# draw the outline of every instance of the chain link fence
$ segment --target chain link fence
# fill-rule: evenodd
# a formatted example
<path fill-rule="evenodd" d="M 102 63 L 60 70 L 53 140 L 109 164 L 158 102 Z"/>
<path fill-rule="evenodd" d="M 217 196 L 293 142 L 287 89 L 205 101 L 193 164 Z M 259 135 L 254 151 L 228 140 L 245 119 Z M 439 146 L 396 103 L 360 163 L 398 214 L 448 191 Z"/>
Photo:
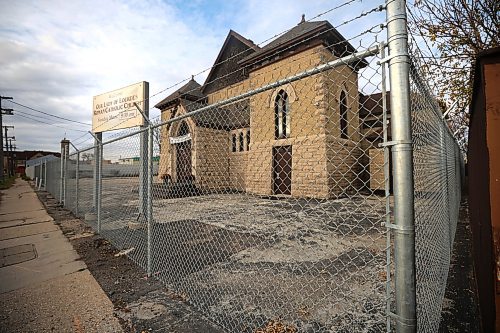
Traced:
<path fill-rule="evenodd" d="M 394 261 L 394 232 L 399 232 L 393 215 L 396 183 L 391 155 L 393 117 L 386 52 L 384 21 L 373 24 L 373 16 L 387 8 L 381 3 L 335 27 L 327 21 L 303 21 L 265 46 L 259 47 L 238 34 L 230 33 L 225 44 L 234 47 L 226 58 L 219 59 L 203 86 L 192 80 L 157 104 L 162 114 L 159 122 L 97 143 L 93 147 L 71 153 L 63 165 L 65 178 L 61 187 L 61 164 L 57 160 L 47 165 L 47 190 L 145 270 L 228 332 L 392 332 L 396 323 L 412 323 L 411 318 L 403 318 L 397 308 L 398 291 L 394 282 L 400 263 Z M 437 332 L 460 199 L 460 154 L 454 139 L 441 117 L 437 104 L 419 74 L 418 65 L 412 62 L 410 94 L 414 170 L 403 170 L 414 177 L 414 191 L 417 325 L 419 332 Z M 346 31 L 364 19 L 371 23 L 369 28 L 346 38 L 339 31 Z"/>
<path fill-rule="evenodd" d="M 415 190 L 416 275 L 417 283 L 417 315 L 419 331 L 426 332 L 438 332 L 442 307 L 446 286 L 458 216 L 461 196 L 461 184 L 463 176 L 463 158 L 458 145 L 443 117 L 443 112 L 439 106 L 436 98 L 432 96 L 422 74 L 419 70 L 419 57 L 413 53 L 410 75 L 411 81 L 411 92 L 414 168 Z"/>

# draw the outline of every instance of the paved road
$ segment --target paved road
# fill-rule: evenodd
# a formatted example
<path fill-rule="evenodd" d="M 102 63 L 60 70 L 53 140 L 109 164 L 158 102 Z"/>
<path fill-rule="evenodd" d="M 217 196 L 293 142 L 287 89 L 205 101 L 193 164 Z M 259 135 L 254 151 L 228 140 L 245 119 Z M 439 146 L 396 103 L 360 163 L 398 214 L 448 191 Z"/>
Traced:
<path fill-rule="evenodd" d="M 113 305 L 86 267 L 53 220 L 48 214 L 32 189 L 27 182 L 19 179 L 10 189 L 0 192 L 0 301 L 0 332 L 122 332 L 121 326 L 113 314 Z"/>

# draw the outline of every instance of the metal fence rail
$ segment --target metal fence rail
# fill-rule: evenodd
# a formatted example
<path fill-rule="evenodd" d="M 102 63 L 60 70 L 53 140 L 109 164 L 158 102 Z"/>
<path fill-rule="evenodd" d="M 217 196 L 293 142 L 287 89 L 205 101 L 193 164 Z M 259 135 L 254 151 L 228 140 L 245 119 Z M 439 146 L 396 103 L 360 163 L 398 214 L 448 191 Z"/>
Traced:
<path fill-rule="evenodd" d="M 269 332 L 278 326 L 291 332 L 416 332 L 437 332 L 460 200 L 460 152 L 416 66 L 408 66 L 416 58 L 407 51 L 404 1 L 395 0 L 382 7 L 380 3 L 336 27 L 325 25 L 316 34 L 254 62 L 248 74 L 227 87 L 215 80 L 204 85 L 216 87 L 201 97 L 195 86 L 188 96 L 163 104 L 161 121 L 107 140 L 98 135 L 94 146 L 47 164 L 46 189 L 111 242 L 145 270 L 228 332 Z M 381 42 L 386 31 L 378 24 L 346 40 L 335 30 L 387 10 L 388 42 Z M 300 52 L 290 51 L 307 43 Z"/>

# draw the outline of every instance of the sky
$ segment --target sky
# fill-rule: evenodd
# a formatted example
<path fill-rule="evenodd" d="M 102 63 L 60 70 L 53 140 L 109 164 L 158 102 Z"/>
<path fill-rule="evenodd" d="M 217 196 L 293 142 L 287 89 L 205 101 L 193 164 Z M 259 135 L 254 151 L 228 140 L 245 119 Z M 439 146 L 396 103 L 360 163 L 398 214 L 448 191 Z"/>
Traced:
<path fill-rule="evenodd" d="M 329 20 L 335 27 L 384 2 L 383 0 L 250 0 L 243 1 L 205 0 L 131 0 L 113 1 L 109 0 L 63 1 L 26 0 L 20 1 L 0 0 L 2 10 L 0 14 L 0 95 L 13 97 L 13 101 L 29 108 L 4 100 L 1 107 L 14 109 L 14 116 L 4 116 L 3 124 L 16 126 L 8 133 L 15 136 L 17 150 L 40 150 L 59 151 L 59 143 L 65 136 L 78 146 L 90 145 L 92 136 L 86 132 L 91 129 L 93 96 L 141 81 L 148 81 L 150 85 L 151 107 L 181 86 L 194 75 L 199 84 L 203 83 L 230 29 L 259 44 L 296 25 L 305 13 L 306 20 L 345 3 L 343 7 L 327 13 L 314 20 Z M 384 21 L 385 13 L 375 13 L 341 26 L 337 29 L 348 38 L 367 28 Z M 159 110 L 151 109 L 151 117 L 159 116 Z M 356 41 L 360 46 L 371 41 Z"/>

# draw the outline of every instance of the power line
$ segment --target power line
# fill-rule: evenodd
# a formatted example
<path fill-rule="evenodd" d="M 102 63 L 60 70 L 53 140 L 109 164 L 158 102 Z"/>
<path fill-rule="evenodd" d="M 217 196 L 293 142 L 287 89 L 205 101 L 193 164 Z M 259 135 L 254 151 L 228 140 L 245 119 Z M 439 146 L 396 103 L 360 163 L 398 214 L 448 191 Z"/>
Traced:
<path fill-rule="evenodd" d="M 58 125 L 40 120 L 26 115 L 18 114 L 14 114 L 14 116 L 20 117 L 32 120 L 38 122 L 53 126 L 63 129 L 71 131 L 86 132 L 88 132 L 87 131 L 75 129 L 63 127 Z"/>
<path fill-rule="evenodd" d="M 70 119 L 54 115 L 28 106 L 12 101 L 9 100 L 9 102 L 17 105 L 31 110 L 37 112 L 53 117 L 67 121 L 84 125 L 91 126 L 91 124 L 86 123 Z"/>

